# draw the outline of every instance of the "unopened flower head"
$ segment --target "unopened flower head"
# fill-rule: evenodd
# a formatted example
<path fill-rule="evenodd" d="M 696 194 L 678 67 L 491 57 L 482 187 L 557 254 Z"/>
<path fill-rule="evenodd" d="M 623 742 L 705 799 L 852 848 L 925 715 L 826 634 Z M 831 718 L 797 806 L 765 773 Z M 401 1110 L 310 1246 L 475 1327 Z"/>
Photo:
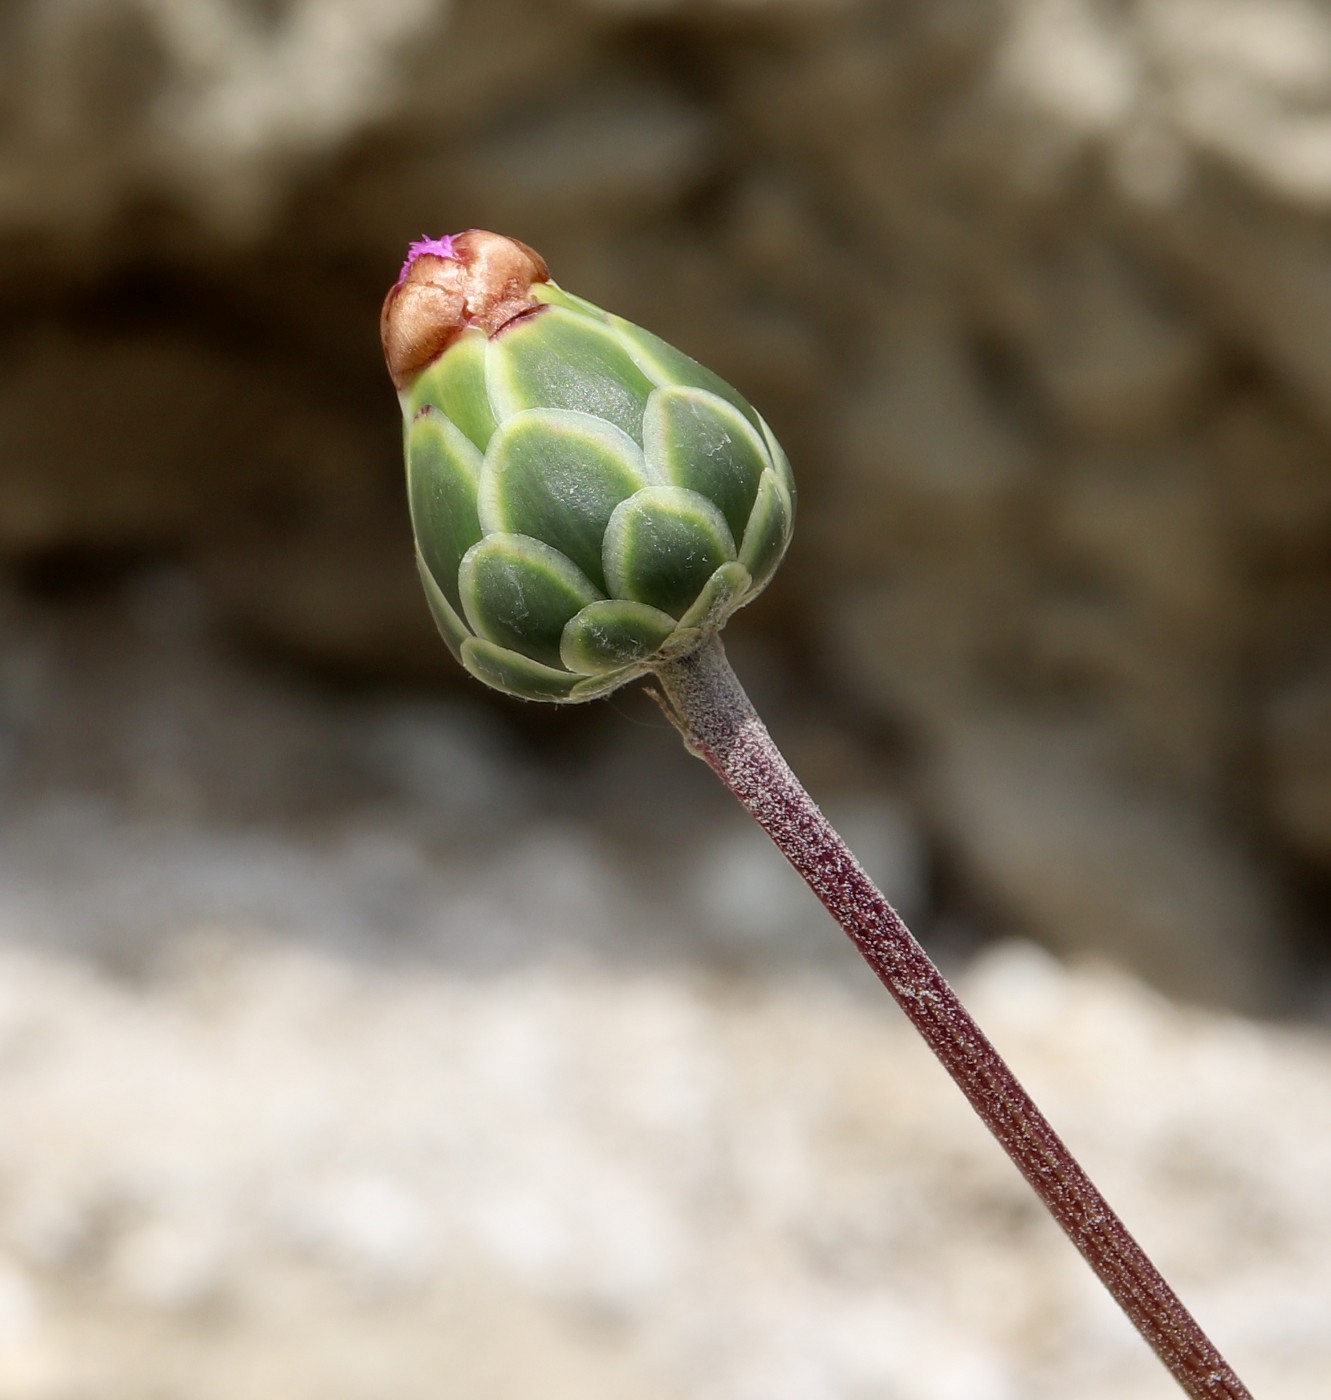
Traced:
<path fill-rule="evenodd" d="M 763 419 L 742 396 L 701 365 L 644 330 L 564 291 L 551 281 L 543 258 L 520 242 L 480 230 L 415 243 L 384 305 L 381 323 L 384 351 L 406 420 L 407 476 L 420 573 L 439 629 L 466 669 L 489 685 L 526 698 L 573 702 L 596 697 L 696 647 L 765 586 L 785 552 L 794 522 L 794 487 L 787 459 Z"/>

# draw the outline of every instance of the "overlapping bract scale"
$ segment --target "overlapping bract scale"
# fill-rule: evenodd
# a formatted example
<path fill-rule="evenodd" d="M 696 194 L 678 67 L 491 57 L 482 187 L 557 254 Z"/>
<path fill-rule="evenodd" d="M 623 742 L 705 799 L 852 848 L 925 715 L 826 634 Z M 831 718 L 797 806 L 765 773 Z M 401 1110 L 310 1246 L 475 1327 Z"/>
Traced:
<path fill-rule="evenodd" d="M 410 503 L 422 578 L 439 630 L 470 672 L 490 685 L 525 698 L 572 701 L 592 698 L 695 646 L 766 585 L 788 545 L 794 516 L 794 487 L 787 461 L 762 418 L 733 388 L 662 340 L 548 283 L 533 288 L 542 304 L 490 335 L 467 330 L 403 393 Z"/>

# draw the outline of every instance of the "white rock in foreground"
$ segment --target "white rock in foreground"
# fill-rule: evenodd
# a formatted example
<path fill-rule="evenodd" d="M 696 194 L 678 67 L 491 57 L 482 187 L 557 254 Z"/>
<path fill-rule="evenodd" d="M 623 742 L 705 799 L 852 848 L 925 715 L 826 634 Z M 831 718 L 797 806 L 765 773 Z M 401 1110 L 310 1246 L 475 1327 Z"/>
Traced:
<path fill-rule="evenodd" d="M 172 969 L 138 987 L 8 942 L 0 950 L 0 1392 L 12 1400 L 232 1397 L 574 1397 L 584 1400 L 1040 1400 L 1170 1396 L 1174 1390 L 886 999 L 810 978 L 715 981 L 676 971 L 611 972 L 584 959 L 473 977 L 402 961 L 385 968 L 242 930 L 181 930 Z M 1320 1037 L 1180 1009 L 1118 978 L 1066 971 L 1023 946 L 993 953 L 964 980 L 974 1007 L 1091 1170 L 1259 1394 L 1270 1400 L 1313 1400 L 1331 1365 L 1331 1047 Z"/>

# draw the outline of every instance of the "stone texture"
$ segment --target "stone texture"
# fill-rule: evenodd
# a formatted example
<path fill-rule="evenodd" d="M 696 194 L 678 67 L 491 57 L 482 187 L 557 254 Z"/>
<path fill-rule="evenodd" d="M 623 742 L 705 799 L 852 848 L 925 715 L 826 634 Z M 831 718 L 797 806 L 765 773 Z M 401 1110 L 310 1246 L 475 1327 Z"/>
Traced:
<path fill-rule="evenodd" d="M 1326 247 L 1331 205 L 1331 14 L 1311 0 L 1015 0 L 1011 3 L 693 0 L 264 0 L 15 0 L 0 13 L 0 442 L 0 559 L 21 592 L 49 600 L 175 569 L 232 639 L 348 679 L 444 683 L 452 665 L 432 640 L 405 560 L 397 446 L 372 313 L 408 239 L 470 224 L 497 225 L 541 247 L 564 283 L 647 323 L 737 382 L 767 411 L 797 462 L 803 523 L 780 583 L 739 625 L 761 630 L 778 655 L 818 658 L 829 720 L 867 749 L 885 727 L 915 774 L 941 848 L 967 869 L 967 898 L 1062 947 L 1093 945 L 1176 987 L 1192 952 L 1224 940 L 1210 996 L 1264 982 L 1262 946 L 1324 950 L 1327 768 L 1319 755 L 1331 554 L 1331 344 Z M 1007 814 L 994 792 L 1084 792 L 1079 849 L 1167 850 L 1137 897 L 1108 871 L 1051 901 L 1038 854 L 1063 871 L 1077 858 L 1019 802 Z M 1031 767 L 970 792 L 959 779 L 1012 725 Z M 1059 777 L 1035 739 L 1049 723 L 1078 735 L 1078 759 Z M 1161 918 L 1171 859 L 1182 874 Z"/>

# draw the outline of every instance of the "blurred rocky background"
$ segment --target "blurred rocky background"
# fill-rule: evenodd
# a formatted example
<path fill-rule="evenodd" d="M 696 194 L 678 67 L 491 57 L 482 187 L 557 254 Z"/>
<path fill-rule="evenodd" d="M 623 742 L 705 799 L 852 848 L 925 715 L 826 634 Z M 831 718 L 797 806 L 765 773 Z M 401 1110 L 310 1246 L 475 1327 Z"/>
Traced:
<path fill-rule="evenodd" d="M 822 916 L 641 696 L 570 711 L 505 702 L 465 683 L 431 629 L 408 559 L 396 410 L 377 349 L 377 307 L 411 237 L 486 225 L 538 246 L 563 284 L 651 326 L 746 390 L 787 444 L 802 488 L 800 531 L 776 585 L 732 625 L 731 651 L 797 768 L 960 982 L 1092 1169 L 1264 1398 L 1313 1400 L 1331 1365 L 1331 380 L 1331 3 L 1292 0 L 2 0 L 0 50 L 0 1400 L 578 1398 L 582 1400 L 1104 1400 L 1174 1393 Z"/>

